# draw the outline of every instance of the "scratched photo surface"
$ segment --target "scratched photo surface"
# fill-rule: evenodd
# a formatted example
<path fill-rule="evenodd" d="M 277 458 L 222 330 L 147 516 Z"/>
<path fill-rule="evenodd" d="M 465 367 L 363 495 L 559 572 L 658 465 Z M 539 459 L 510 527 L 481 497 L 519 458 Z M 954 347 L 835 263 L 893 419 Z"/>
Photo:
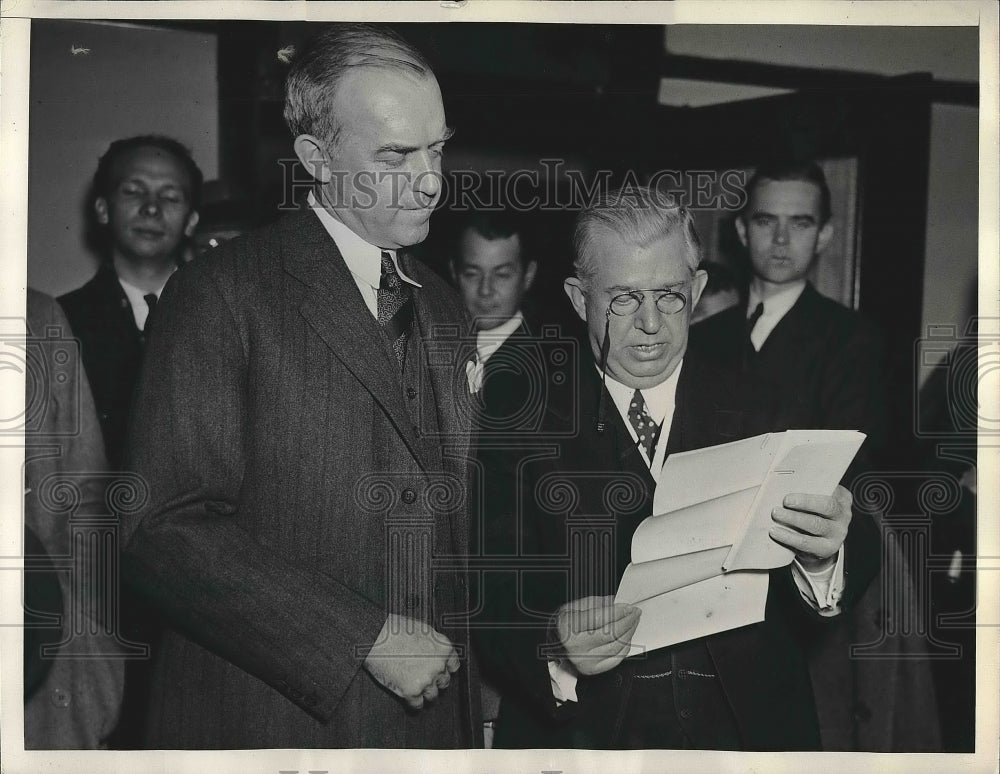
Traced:
<path fill-rule="evenodd" d="M 981 240 L 997 223 L 980 205 L 985 182 L 996 188 L 995 148 L 981 157 L 982 116 L 988 108 L 979 66 L 996 58 L 996 39 L 983 48 L 974 5 L 903 27 L 884 17 L 863 23 L 669 23 L 672 18 L 508 16 L 496 21 L 367 18 L 368 27 L 284 19 L 36 18 L 20 30 L 25 114 L 18 135 L 5 99 L 5 194 L 26 227 L 26 302 L 3 292 L 0 379 L 24 400 L 2 422 L 10 491 L 3 560 L 21 576 L 5 597 L 3 740 L 14 771 L 223 770 L 282 772 L 444 767 L 555 772 L 655 765 L 707 771 L 752 760 L 732 753 L 811 752 L 818 768 L 865 764 L 859 753 L 920 753 L 913 766 L 981 765 L 996 748 L 996 681 L 982 655 L 995 645 L 994 557 L 982 548 L 995 524 L 995 457 L 1000 329 L 994 258 L 981 262 Z M 15 163 L 26 173 L 26 197 L 11 188 Z M 7 44 L 4 91 L 14 83 Z"/>

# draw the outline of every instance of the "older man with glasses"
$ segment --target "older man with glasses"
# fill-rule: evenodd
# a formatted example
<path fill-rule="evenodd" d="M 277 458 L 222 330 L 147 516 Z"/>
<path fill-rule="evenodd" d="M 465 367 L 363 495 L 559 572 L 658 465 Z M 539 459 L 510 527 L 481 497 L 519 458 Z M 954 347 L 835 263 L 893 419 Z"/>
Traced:
<path fill-rule="evenodd" d="M 795 552 L 794 564 L 771 572 L 765 621 L 627 659 L 640 610 L 614 601 L 614 593 L 630 558 L 632 533 L 651 512 L 655 479 L 667 455 L 744 438 L 773 429 L 773 401 L 751 383 L 685 360 L 689 320 L 706 283 L 706 272 L 697 270 L 701 248 L 690 214 L 645 187 L 611 191 L 580 214 L 575 231 L 575 273 L 564 285 L 577 314 L 587 325 L 591 352 L 581 357 L 577 384 L 548 392 L 541 426 L 506 446 L 483 450 L 485 552 L 495 565 L 484 574 L 479 643 L 488 664 L 506 680 L 495 742 L 500 747 L 666 748 L 777 750 L 818 749 L 820 742 L 815 709 L 802 649 L 804 640 L 865 587 L 877 568 L 875 528 L 865 516 L 852 520 L 851 494 L 839 487 L 833 496 L 791 495 L 774 511 L 771 537 Z"/>

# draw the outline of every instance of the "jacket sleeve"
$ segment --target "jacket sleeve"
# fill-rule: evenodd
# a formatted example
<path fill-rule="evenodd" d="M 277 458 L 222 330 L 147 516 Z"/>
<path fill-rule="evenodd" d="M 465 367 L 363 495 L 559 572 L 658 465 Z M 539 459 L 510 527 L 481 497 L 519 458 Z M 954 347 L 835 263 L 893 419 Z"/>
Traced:
<path fill-rule="evenodd" d="M 253 452 L 255 429 L 248 421 L 248 364 L 253 353 L 250 338 L 211 273 L 194 264 L 176 273 L 162 294 L 134 405 L 125 465 L 145 480 L 149 495 L 142 506 L 122 519 L 122 574 L 185 635 L 274 688 L 318 718 L 328 720 L 362 664 L 364 654 L 357 651 L 358 644 L 374 642 L 387 616 L 383 609 L 327 575 L 303 568 L 252 537 L 242 526 L 238 509 L 247 456 Z M 278 514 L 276 518 L 295 518 L 295 514 Z"/>

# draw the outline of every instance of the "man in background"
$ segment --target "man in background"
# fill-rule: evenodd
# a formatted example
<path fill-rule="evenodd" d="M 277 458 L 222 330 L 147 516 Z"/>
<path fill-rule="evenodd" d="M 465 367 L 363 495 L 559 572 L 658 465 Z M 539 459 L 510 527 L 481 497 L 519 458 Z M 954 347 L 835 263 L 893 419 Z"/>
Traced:
<path fill-rule="evenodd" d="M 185 239 L 194 234 L 202 175 L 188 150 L 174 139 L 158 136 L 140 136 L 114 141 L 99 161 L 93 184 L 93 207 L 102 244 L 102 261 L 95 276 L 80 288 L 58 298 L 81 345 L 84 365 L 94 394 L 110 468 L 120 468 L 132 397 L 143 358 L 146 334 L 151 327 L 151 314 L 166 282 L 181 262 Z"/>
<path fill-rule="evenodd" d="M 452 278 L 473 321 L 476 333 L 476 356 L 468 374 L 473 387 L 482 390 L 482 401 L 486 414 L 482 420 L 493 424 L 502 423 L 521 409 L 530 390 L 530 370 L 522 357 L 530 351 L 530 327 L 523 310 L 525 296 L 534 284 L 538 263 L 526 253 L 524 226 L 516 214 L 505 212 L 481 212 L 470 215 L 460 230 L 454 257 L 450 264 Z"/>
<path fill-rule="evenodd" d="M 715 315 L 691 328 L 691 353 L 723 367 L 741 370 L 769 383 L 782 400 L 785 428 L 854 429 L 867 434 L 863 455 L 851 470 L 861 470 L 883 444 L 884 418 L 878 334 L 860 315 L 819 294 L 807 278 L 834 234 L 829 187 L 821 168 L 815 163 L 788 162 L 759 167 L 747 184 L 747 203 L 734 223 L 740 240 L 748 251 L 752 272 L 747 301 Z"/>

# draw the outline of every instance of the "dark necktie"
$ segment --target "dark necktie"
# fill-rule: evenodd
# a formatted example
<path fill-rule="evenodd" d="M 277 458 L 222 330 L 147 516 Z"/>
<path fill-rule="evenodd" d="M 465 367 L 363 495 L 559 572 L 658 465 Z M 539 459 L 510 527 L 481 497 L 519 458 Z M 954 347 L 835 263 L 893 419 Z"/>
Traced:
<path fill-rule="evenodd" d="M 645 402 L 640 391 L 636 389 L 632 397 L 628 412 L 628 420 L 638 436 L 638 443 L 645 449 L 648 459 L 652 463 L 656 445 L 660 431 L 660 426 L 655 423 L 648 412 Z"/>
<path fill-rule="evenodd" d="M 406 346 L 413 317 L 412 291 L 409 285 L 401 280 L 391 256 L 388 252 L 382 251 L 381 256 L 381 274 L 380 285 L 377 292 L 377 319 L 386 335 L 401 366 L 405 358 Z"/>
<path fill-rule="evenodd" d="M 142 333 L 147 336 L 151 330 L 152 324 L 152 319 L 158 299 L 157 295 L 152 293 L 144 295 L 144 299 L 147 304 L 148 310 Z"/>
<path fill-rule="evenodd" d="M 758 321 L 763 314 L 764 310 L 763 302 L 759 302 L 751 314 L 747 319 L 743 339 L 743 371 L 748 370 L 749 366 L 757 352 L 752 343 L 751 335 Z"/>

